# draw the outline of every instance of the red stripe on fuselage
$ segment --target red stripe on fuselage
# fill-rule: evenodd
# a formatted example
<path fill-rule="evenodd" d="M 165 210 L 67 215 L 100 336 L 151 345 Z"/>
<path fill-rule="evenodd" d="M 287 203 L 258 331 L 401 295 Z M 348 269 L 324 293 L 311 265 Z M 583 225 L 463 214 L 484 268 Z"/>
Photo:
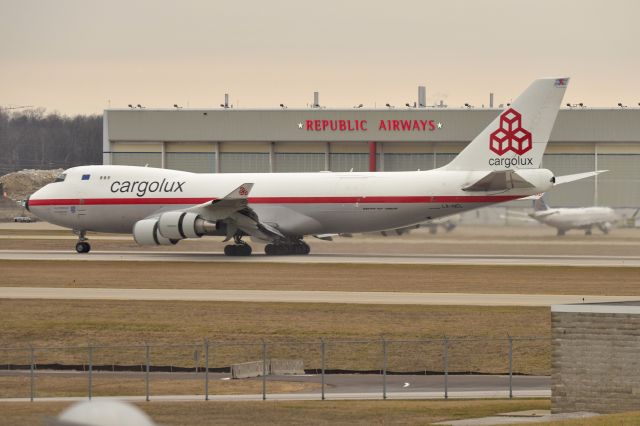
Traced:
<path fill-rule="evenodd" d="M 493 203 L 509 201 L 523 197 L 523 195 L 511 195 L 509 196 L 393 196 L 331 197 L 252 197 L 248 199 L 249 204 L 352 204 L 356 203 L 365 204 L 406 204 L 413 203 L 417 204 L 424 203 Z M 88 199 L 29 199 L 29 206 L 59 206 L 82 205 L 195 205 L 218 199 L 216 198 L 92 198 Z"/>

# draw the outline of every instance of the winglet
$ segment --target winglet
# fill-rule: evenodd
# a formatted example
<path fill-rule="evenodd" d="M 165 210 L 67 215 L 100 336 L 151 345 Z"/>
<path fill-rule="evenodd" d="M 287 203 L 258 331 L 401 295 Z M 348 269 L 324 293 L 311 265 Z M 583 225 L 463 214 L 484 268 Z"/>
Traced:
<path fill-rule="evenodd" d="M 254 185 L 254 183 L 244 183 L 238 187 L 231 192 L 222 199 L 244 199 L 248 198 L 248 196 L 251 190 Z"/>

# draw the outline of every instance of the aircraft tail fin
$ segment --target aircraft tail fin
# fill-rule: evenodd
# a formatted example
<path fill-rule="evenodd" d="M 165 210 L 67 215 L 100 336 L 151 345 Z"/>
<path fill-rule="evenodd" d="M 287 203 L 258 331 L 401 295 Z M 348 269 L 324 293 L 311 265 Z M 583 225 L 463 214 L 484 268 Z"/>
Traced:
<path fill-rule="evenodd" d="M 534 211 L 544 211 L 549 209 L 549 207 L 544 200 L 543 197 L 539 197 L 541 198 L 536 199 L 533 201 L 533 205 Z"/>
<path fill-rule="evenodd" d="M 447 165 L 442 168 L 448 170 L 507 170 L 539 167 L 564 94 L 569 82 L 568 78 L 537 79 L 504 111 L 497 117 L 468 145 Z"/>

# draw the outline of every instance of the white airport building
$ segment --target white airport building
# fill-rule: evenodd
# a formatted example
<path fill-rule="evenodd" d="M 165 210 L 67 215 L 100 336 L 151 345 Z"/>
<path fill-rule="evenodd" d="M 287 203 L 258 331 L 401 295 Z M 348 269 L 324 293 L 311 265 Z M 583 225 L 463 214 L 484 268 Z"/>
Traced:
<path fill-rule="evenodd" d="M 314 106 L 306 108 L 285 108 L 243 109 L 222 105 L 216 108 L 204 109 L 173 108 L 169 109 L 133 108 L 104 110 L 103 164 L 135 165 L 214 173 L 245 172 L 389 171 L 426 170 L 444 166 L 469 142 L 499 114 L 502 108 L 466 108 L 424 107 L 424 90 L 419 90 L 419 100 L 414 106 L 402 107 L 333 109 L 318 106 L 317 94 Z M 561 108 L 542 165 L 560 175 L 603 169 L 610 171 L 599 176 L 556 188 L 546 198 L 554 206 L 576 206 L 603 205 L 619 208 L 640 207 L 640 108 L 617 107 L 611 108 L 586 108 L 576 106 Z"/>

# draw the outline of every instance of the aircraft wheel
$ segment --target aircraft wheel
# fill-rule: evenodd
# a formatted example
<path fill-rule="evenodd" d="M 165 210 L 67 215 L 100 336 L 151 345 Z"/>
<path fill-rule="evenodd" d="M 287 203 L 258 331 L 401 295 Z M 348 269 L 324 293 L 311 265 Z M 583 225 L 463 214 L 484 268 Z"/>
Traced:
<path fill-rule="evenodd" d="M 236 247 L 233 245 L 226 245 L 224 249 L 224 254 L 227 256 L 235 256 L 236 254 Z"/>
<path fill-rule="evenodd" d="M 301 254 L 304 255 L 308 255 L 310 252 L 310 246 L 304 242 L 302 240 L 300 243 L 301 251 L 300 255 Z"/>
<path fill-rule="evenodd" d="M 75 248 L 78 253 L 89 253 L 91 249 L 91 247 L 89 243 L 82 241 L 76 244 Z"/>
<path fill-rule="evenodd" d="M 558 229 L 557 234 L 557 236 L 564 236 L 566 232 L 565 230 Z"/>
<path fill-rule="evenodd" d="M 242 256 L 250 256 L 252 252 L 252 247 L 247 244 L 242 244 L 237 246 L 237 252 Z"/>
<path fill-rule="evenodd" d="M 592 235 L 592 231 L 591 229 L 587 229 L 585 232 L 585 235 L 590 236 L 588 235 Z"/>

